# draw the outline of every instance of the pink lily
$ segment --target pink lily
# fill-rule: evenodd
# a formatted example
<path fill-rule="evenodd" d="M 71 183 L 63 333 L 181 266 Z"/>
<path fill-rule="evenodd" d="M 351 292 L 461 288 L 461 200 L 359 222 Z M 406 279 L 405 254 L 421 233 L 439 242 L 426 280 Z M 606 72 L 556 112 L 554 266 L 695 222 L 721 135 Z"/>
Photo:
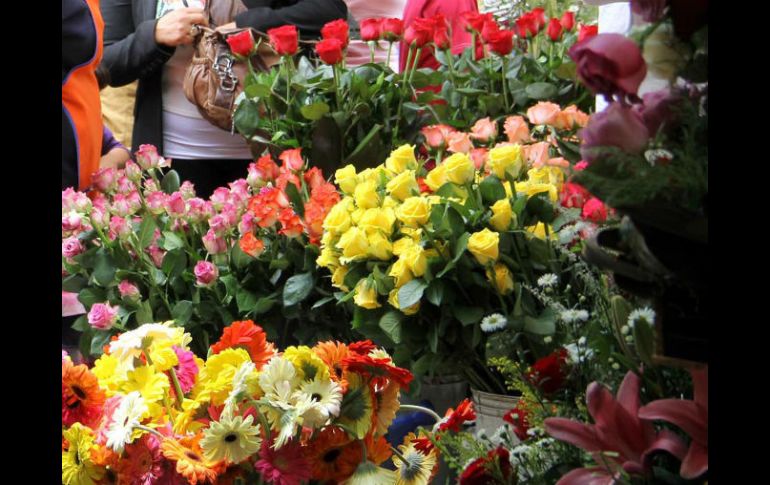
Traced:
<path fill-rule="evenodd" d="M 664 399 L 651 402 L 639 410 L 639 417 L 650 420 L 662 420 L 676 425 L 689 435 L 692 440 L 686 455 L 681 465 L 680 473 L 683 478 L 694 479 L 708 471 L 708 366 L 704 369 L 691 370 L 694 392 L 694 400 L 672 399 Z"/>
<path fill-rule="evenodd" d="M 647 475 L 651 470 L 648 458 L 652 452 L 660 450 L 667 451 L 681 460 L 685 454 L 686 448 L 684 442 L 675 434 L 667 429 L 656 432 L 651 422 L 641 420 L 638 416 L 640 379 L 635 373 L 629 372 L 625 377 L 617 393 L 617 399 L 603 386 L 595 381 L 588 386 L 586 402 L 589 411 L 595 422 L 594 426 L 563 418 L 549 418 L 545 420 L 545 429 L 554 438 L 573 444 L 593 454 L 594 458 L 603 468 L 582 469 L 573 471 L 562 477 L 556 485 L 590 485 L 613 484 L 620 473 L 619 466 L 625 473 Z M 614 456 L 609 455 L 602 452 L 614 452 Z"/>

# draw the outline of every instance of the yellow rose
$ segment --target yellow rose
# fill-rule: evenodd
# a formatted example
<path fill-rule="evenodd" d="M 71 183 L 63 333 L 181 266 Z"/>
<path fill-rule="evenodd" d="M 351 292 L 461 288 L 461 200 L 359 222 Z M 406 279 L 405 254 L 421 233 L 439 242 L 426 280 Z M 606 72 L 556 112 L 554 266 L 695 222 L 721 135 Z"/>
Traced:
<path fill-rule="evenodd" d="M 528 170 L 528 182 L 550 184 L 556 186 L 558 190 L 564 181 L 564 173 L 559 167 L 551 166 L 544 166 L 540 168 L 535 168 Z"/>
<path fill-rule="evenodd" d="M 358 259 L 362 259 L 368 254 L 369 246 L 365 231 L 356 227 L 351 227 L 347 232 L 343 234 L 337 244 L 337 248 L 342 250 L 343 257 L 348 260 Z"/>
<path fill-rule="evenodd" d="M 344 284 L 344 279 L 350 269 L 346 266 L 339 266 L 332 274 L 331 281 L 332 279 L 332 285 L 344 291 L 350 291 Z"/>
<path fill-rule="evenodd" d="M 337 235 L 327 231 L 325 231 L 321 237 L 321 241 L 322 247 L 326 247 L 327 246 L 332 245 L 333 241 L 336 239 Z"/>
<path fill-rule="evenodd" d="M 344 193 L 349 195 L 353 193 L 358 183 L 358 177 L 354 166 L 350 164 L 340 169 L 336 170 L 335 175 L 335 181 L 342 191 Z"/>
<path fill-rule="evenodd" d="M 414 277 L 411 272 L 406 261 L 404 257 L 400 257 L 392 266 L 388 274 L 395 279 L 395 288 L 399 288 L 413 279 Z"/>
<path fill-rule="evenodd" d="M 367 209 L 354 209 L 350 214 L 352 222 L 354 225 L 358 225 L 366 210 Z"/>
<path fill-rule="evenodd" d="M 406 315 L 411 315 L 415 314 L 419 311 L 420 305 L 419 301 L 411 306 L 404 309 L 400 309 L 398 298 L 398 289 L 394 289 L 389 292 L 389 296 L 388 301 L 390 305 L 397 309 L 398 309 Z"/>
<path fill-rule="evenodd" d="M 443 161 L 442 164 L 445 168 L 447 179 L 451 182 L 459 185 L 463 185 L 472 181 L 475 174 L 475 166 L 469 157 L 463 153 L 454 153 Z"/>
<path fill-rule="evenodd" d="M 505 181 L 503 184 L 506 194 L 507 197 L 512 197 L 513 195 L 513 193 L 511 185 L 509 181 Z"/>
<path fill-rule="evenodd" d="M 377 192 L 377 185 L 371 181 L 366 181 L 357 185 L 354 191 L 355 202 L 358 208 L 363 209 L 374 208 L 380 206 L 380 198 Z"/>
<path fill-rule="evenodd" d="M 407 236 L 401 238 L 393 244 L 393 255 L 399 256 L 403 254 L 410 248 L 416 244 L 413 238 Z"/>
<path fill-rule="evenodd" d="M 536 226 L 530 226 L 526 227 L 526 230 L 531 233 L 540 239 L 546 240 L 546 227 L 543 222 L 539 222 Z M 558 239 L 557 235 L 556 235 L 551 226 L 548 226 L 548 232 L 552 240 Z"/>
<path fill-rule="evenodd" d="M 351 224 L 351 219 L 347 204 L 338 203 L 330 210 L 323 222 L 323 228 L 331 233 L 338 234 L 342 234 L 350 228 Z"/>
<path fill-rule="evenodd" d="M 424 224 L 428 221 L 430 213 L 430 206 L 428 202 L 425 198 L 417 196 L 407 198 L 401 206 L 396 209 L 396 216 L 404 225 L 411 227 L 417 227 Z"/>
<path fill-rule="evenodd" d="M 499 251 L 498 247 L 499 241 L 499 234 L 486 228 L 481 231 L 472 234 L 469 239 L 467 248 L 473 255 L 480 264 L 485 265 L 490 262 L 495 262 L 499 255 Z"/>
<path fill-rule="evenodd" d="M 513 217 L 514 217 L 509 199 L 505 198 L 497 201 L 491 208 L 493 214 L 489 221 L 491 226 L 497 231 L 501 232 L 506 231 L 510 228 Z"/>
<path fill-rule="evenodd" d="M 359 306 L 368 309 L 373 309 L 381 307 L 377 300 L 377 292 L 373 284 L 370 284 L 366 278 L 360 280 L 356 286 L 355 290 L 354 303 Z"/>
<path fill-rule="evenodd" d="M 393 250 L 391 241 L 380 232 L 373 232 L 368 235 L 369 251 L 369 255 L 380 260 L 389 260 L 392 256 L 392 250 Z"/>
<path fill-rule="evenodd" d="M 416 181 L 414 170 L 406 170 L 401 173 L 389 181 L 386 186 L 387 192 L 397 199 L 402 201 L 411 196 L 419 193 L 419 187 Z"/>
<path fill-rule="evenodd" d="M 518 144 L 498 146 L 489 150 L 487 165 L 494 174 L 503 181 L 507 173 L 514 178 L 518 177 L 522 169 L 521 148 Z"/>
<path fill-rule="evenodd" d="M 515 184 L 517 193 L 524 193 L 529 199 L 539 193 L 547 192 L 551 201 L 555 203 L 558 199 L 558 190 L 554 185 L 546 183 L 539 183 L 524 182 Z"/>
<path fill-rule="evenodd" d="M 389 208 L 394 209 L 400 205 L 401 201 L 389 195 L 384 197 L 382 205 L 383 208 Z"/>
<path fill-rule="evenodd" d="M 339 260 L 337 255 L 335 251 L 330 247 L 324 247 L 321 251 L 316 261 L 319 266 L 331 269 L 333 269 L 339 266 Z"/>
<path fill-rule="evenodd" d="M 504 295 L 509 293 L 514 289 L 514 284 L 512 274 L 508 267 L 504 264 L 498 263 L 494 265 L 494 268 L 487 269 L 487 277 L 491 284 L 499 293 Z"/>
<path fill-rule="evenodd" d="M 386 210 L 376 208 L 372 208 L 365 211 L 358 222 L 358 226 L 363 229 L 369 234 L 374 232 L 381 231 L 388 236 L 390 236 L 392 232 L 394 223 L 396 218 L 392 209 Z"/>
<path fill-rule="evenodd" d="M 410 270 L 414 276 L 419 277 L 423 276 L 427 268 L 427 258 L 424 250 L 419 244 L 414 244 L 403 254 L 402 258 L 405 259 Z"/>
<path fill-rule="evenodd" d="M 432 191 L 436 191 L 448 181 L 446 173 L 446 167 L 442 164 L 437 166 L 432 170 L 428 174 L 424 181 Z"/>
<path fill-rule="evenodd" d="M 409 169 L 417 169 L 417 161 L 414 152 L 415 147 L 412 145 L 405 144 L 392 151 L 390 155 L 386 160 L 385 167 L 396 174 L 399 174 Z"/>
<path fill-rule="evenodd" d="M 422 232 L 422 228 L 401 227 L 400 231 L 403 235 L 411 237 L 415 242 L 419 242 L 421 240 Z"/>

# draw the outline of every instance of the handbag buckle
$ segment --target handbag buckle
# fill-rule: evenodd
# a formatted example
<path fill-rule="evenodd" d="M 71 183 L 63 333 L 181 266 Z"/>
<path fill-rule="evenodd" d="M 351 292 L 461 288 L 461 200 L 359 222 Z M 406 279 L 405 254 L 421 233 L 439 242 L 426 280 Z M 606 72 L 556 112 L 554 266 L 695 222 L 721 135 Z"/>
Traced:
<path fill-rule="evenodd" d="M 234 62 L 233 58 L 226 54 L 224 54 L 217 57 L 213 67 L 213 69 L 221 80 L 221 89 L 228 92 L 233 92 L 237 85 L 238 80 L 232 69 L 233 63 Z"/>

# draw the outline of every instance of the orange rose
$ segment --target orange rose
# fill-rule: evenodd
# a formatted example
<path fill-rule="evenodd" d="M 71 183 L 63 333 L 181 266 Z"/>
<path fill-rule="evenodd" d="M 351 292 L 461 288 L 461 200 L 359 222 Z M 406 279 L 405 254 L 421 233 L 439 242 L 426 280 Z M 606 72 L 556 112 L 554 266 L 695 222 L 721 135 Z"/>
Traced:
<path fill-rule="evenodd" d="M 547 142 L 539 142 L 530 145 L 524 146 L 523 149 L 525 159 L 528 160 L 529 165 L 535 168 L 539 168 L 546 164 L 549 159 L 548 150 L 549 146 Z"/>
<path fill-rule="evenodd" d="M 553 124 L 557 116 L 561 111 L 560 107 L 554 103 L 541 101 L 527 110 L 527 116 L 530 122 L 531 123 L 537 125 L 548 125 Z"/>
<path fill-rule="evenodd" d="M 574 105 L 570 105 L 562 111 L 562 115 L 563 115 L 568 119 L 570 123 L 567 129 L 571 129 L 575 124 L 581 128 L 586 126 L 590 117 L 585 113 L 581 111 Z"/>
<path fill-rule="evenodd" d="M 463 153 L 468 154 L 473 147 L 470 137 L 467 133 L 455 132 L 448 136 L 448 151 L 456 153 Z"/>
<path fill-rule="evenodd" d="M 471 129 L 471 138 L 484 142 L 488 142 L 496 138 L 498 129 L 496 122 L 492 121 L 487 117 L 478 120 Z"/>
<path fill-rule="evenodd" d="M 510 143 L 521 143 L 529 141 L 530 137 L 530 133 L 528 125 L 522 116 L 510 116 L 505 120 L 504 127 L 506 135 L 507 135 Z"/>
<path fill-rule="evenodd" d="M 259 239 L 255 237 L 253 233 L 248 233 L 239 240 L 239 245 L 242 251 L 247 254 L 255 258 L 259 256 L 264 250 L 264 243 Z"/>

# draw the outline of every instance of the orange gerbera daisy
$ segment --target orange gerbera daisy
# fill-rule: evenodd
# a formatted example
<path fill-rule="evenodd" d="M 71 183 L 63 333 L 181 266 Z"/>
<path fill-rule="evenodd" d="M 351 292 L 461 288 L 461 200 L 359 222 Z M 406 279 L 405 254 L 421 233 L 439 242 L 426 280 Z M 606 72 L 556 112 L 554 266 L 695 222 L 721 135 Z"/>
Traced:
<path fill-rule="evenodd" d="M 105 401 L 104 391 L 99 386 L 98 379 L 88 368 L 85 364 L 73 365 L 71 361 L 67 360 L 62 362 L 62 424 L 69 427 L 77 421 L 91 428 L 97 428 L 102 415 L 102 407 Z"/>
<path fill-rule="evenodd" d="M 330 426 L 325 428 L 307 445 L 307 455 L 313 467 L 312 478 L 322 482 L 341 483 L 352 475 L 362 458 L 362 448 L 359 442 L 355 440 L 351 440 L 347 433 L 338 427 Z"/>
<path fill-rule="evenodd" d="M 211 346 L 212 353 L 216 354 L 228 348 L 242 348 L 248 352 L 257 369 L 259 369 L 270 360 L 276 352 L 273 344 L 267 341 L 266 335 L 260 326 L 256 325 L 250 320 L 244 321 L 235 321 L 229 326 L 225 328 L 223 333 L 218 342 Z"/>
<path fill-rule="evenodd" d="M 349 371 L 356 372 L 368 377 L 372 376 L 372 381 L 376 387 L 384 387 L 387 379 L 397 382 L 401 388 L 408 390 L 410 382 L 414 379 L 411 372 L 407 370 L 393 365 L 390 358 L 383 358 L 373 357 L 366 355 L 352 353 L 342 361 Z"/>
<path fill-rule="evenodd" d="M 375 438 L 373 433 L 369 433 L 364 440 L 366 446 L 368 459 L 377 465 L 381 464 L 390 458 L 392 454 L 391 447 L 383 435 Z"/>
<path fill-rule="evenodd" d="M 214 483 L 219 473 L 225 470 L 226 466 L 223 462 L 210 462 L 204 458 L 202 450 L 199 444 L 202 434 L 200 433 L 192 437 L 182 438 L 178 441 L 174 439 L 165 439 L 161 445 L 161 450 L 164 456 L 168 459 L 176 462 L 176 471 L 183 476 L 192 485 L 202 484 L 207 481 Z"/>
<path fill-rule="evenodd" d="M 332 341 L 320 342 L 311 350 L 329 367 L 331 379 L 340 385 L 344 394 L 347 390 L 348 385 L 347 376 L 347 367 L 341 362 L 350 354 L 347 345 L 343 343 Z"/>

